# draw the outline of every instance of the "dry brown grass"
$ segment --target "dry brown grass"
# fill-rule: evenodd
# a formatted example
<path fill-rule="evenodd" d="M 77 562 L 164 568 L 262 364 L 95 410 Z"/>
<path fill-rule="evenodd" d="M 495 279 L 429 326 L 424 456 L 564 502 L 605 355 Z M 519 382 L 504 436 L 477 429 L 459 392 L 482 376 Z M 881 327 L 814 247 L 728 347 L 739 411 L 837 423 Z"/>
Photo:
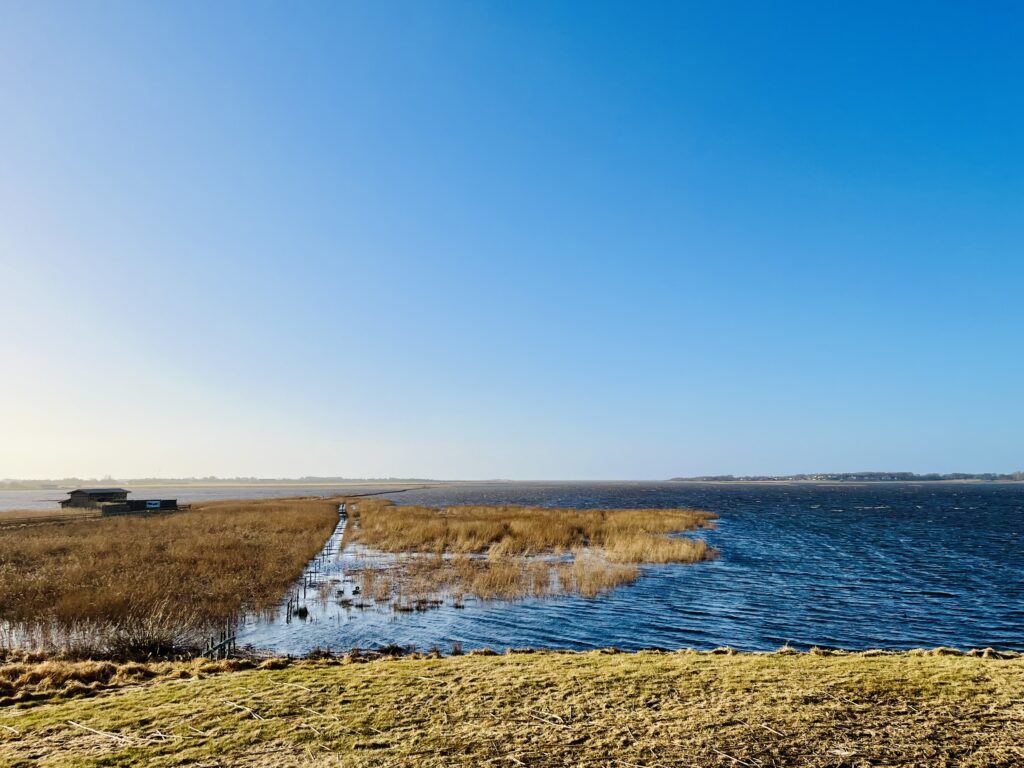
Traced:
<path fill-rule="evenodd" d="M 613 563 L 684 563 L 697 562 L 715 557 L 714 550 L 710 548 L 704 540 L 681 537 L 672 538 L 649 536 L 635 536 L 614 539 L 603 547 L 604 554 Z"/>
<path fill-rule="evenodd" d="M 201 658 L 185 661 L 114 662 L 106 660 L 75 660 L 34 657 L 30 654 L 16 653 L 5 659 L 0 656 L 0 707 L 15 703 L 37 700 L 90 695 L 105 689 L 137 684 L 146 681 L 196 678 L 220 672 L 254 668 L 257 664 L 254 660 L 244 659 L 213 660 Z"/>
<path fill-rule="evenodd" d="M 18 669 L 19 692 L 52 697 L 46 702 L 0 709 L 0 764 L 14 768 L 34 766 L 253 766 L 337 768 L 489 766 L 646 766 L 855 768 L 898 767 L 1020 768 L 1024 746 L 1024 658 L 941 653 L 861 654 L 546 653 L 405 658 L 359 663 L 351 657 L 339 661 L 275 660 L 235 672 L 198 662 L 179 665 L 113 665 L 106 669 Z"/>
<path fill-rule="evenodd" d="M 328 538 L 337 520 L 337 501 L 314 498 L 197 503 L 190 511 L 147 517 L 123 516 L 0 530 L 0 643 L 42 648 L 74 655 L 124 656 L 148 652 L 169 653 L 199 642 L 206 632 L 245 611 L 257 611 L 274 605 Z"/>
<path fill-rule="evenodd" d="M 17 509 L 0 511 L 0 527 L 14 526 L 26 524 L 34 524 L 59 521 L 70 521 L 93 518 L 101 516 L 100 510 L 87 508 L 59 508 L 57 509 Z"/>
<path fill-rule="evenodd" d="M 595 597 L 639 578 L 638 564 L 691 563 L 715 557 L 717 553 L 702 540 L 666 535 L 713 525 L 714 514 L 690 509 L 576 509 L 506 506 L 467 506 L 440 508 L 417 506 L 396 506 L 385 499 L 355 501 L 349 506 L 354 524 L 348 538 L 370 549 L 396 554 L 395 562 L 386 567 L 389 573 L 387 586 L 406 599 L 422 599 L 447 593 L 456 603 L 464 593 L 483 599 L 512 599 L 567 594 Z M 363 594 L 383 603 L 393 596 L 374 581 L 374 588 L 363 587 Z M 364 565 L 357 575 L 366 582 L 378 579 L 381 566 Z"/>
<path fill-rule="evenodd" d="M 585 547 L 594 549 L 629 543 L 627 550 L 637 552 L 667 534 L 712 526 L 713 514 L 691 509 L 582 509 L 511 506 L 462 506 L 441 508 L 418 506 L 396 506 L 384 499 L 353 503 L 353 514 L 359 523 L 352 539 L 369 547 L 388 552 L 482 553 L 491 551 L 504 556 L 552 553 L 557 554 Z M 680 550 L 680 562 L 694 562 L 689 550 Z M 650 562 L 646 560 L 632 560 L 628 562 Z"/>

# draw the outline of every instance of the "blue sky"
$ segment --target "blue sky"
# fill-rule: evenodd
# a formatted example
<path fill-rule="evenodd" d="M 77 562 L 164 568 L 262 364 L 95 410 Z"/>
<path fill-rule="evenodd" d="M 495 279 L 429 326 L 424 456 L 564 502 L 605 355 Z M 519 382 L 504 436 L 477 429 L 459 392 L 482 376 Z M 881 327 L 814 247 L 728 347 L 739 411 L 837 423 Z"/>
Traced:
<path fill-rule="evenodd" d="M 0 218 L 0 476 L 303 475 L 641 479 L 687 474 L 862 470 L 1007 471 L 1024 468 L 1024 55 L 1018 41 L 1024 15 L 1014 3 L 401 3 L 47 3 L 6 4 L 0 12 Z"/>

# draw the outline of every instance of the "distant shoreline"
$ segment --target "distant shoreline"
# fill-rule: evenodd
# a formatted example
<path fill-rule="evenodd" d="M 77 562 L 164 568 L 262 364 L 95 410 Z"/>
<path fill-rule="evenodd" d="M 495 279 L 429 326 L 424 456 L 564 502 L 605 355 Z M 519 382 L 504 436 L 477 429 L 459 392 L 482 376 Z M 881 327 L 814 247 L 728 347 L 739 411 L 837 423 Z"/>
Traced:
<path fill-rule="evenodd" d="M 48 491 L 60 493 L 77 488 L 118 486 L 134 489 L 189 488 L 201 489 L 218 488 L 281 488 L 328 489 L 351 488 L 398 488 L 413 485 L 422 488 L 493 485 L 636 485 L 649 484 L 740 486 L 838 486 L 957 485 L 995 485 L 1024 483 L 1024 479 L 1006 478 L 909 479 L 796 479 L 784 478 L 732 479 L 686 478 L 625 480 L 518 480 L 500 479 L 478 480 L 339 480 L 335 481 L 320 479 L 310 481 L 296 480 L 199 480 L 149 479 L 143 482 L 129 480 L 65 482 L 41 481 L 0 481 L 0 492 L 31 491 Z"/>
<path fill-rule="evenodd" d="M 910 479 L 902 480 L 841 480 L 837 479 L 829 480 L 754 479 L 714 480 L 706 479 L 674 478 L 668 481 L 675 484 L 712 485 L 800 485 L 819 486 L 836 485 L 851 486 L 868 485 L 877 486 L 916 485 L 987 485 L 1020 484 L 1024 481 L 1009 479 L 945 479 L 917 480 Z"/>
<path fill-rule="evenodd" d="M 61 492 L 77 488 L 102 487 L 155 488 L 326 488 L 402 487 L 412 485 L 427 487 L 453 484 L 447 481 L 394 480 L 380 481 L 311 481 L 307 482 L 299 480 L 265 481 L 179 481 L 170 479 L 139 482 L 129 480 L 100 482 L 91 480 L 78 483 L 48 483 L 12 482 L 8 484 L 0 483 L 0 491 L 50 491 Z"/>

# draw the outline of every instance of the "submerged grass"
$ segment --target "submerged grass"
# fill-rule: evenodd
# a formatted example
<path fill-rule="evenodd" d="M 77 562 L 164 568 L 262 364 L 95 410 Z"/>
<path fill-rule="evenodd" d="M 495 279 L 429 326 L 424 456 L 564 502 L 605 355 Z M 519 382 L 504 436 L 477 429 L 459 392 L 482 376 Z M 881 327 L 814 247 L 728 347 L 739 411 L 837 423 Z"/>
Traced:
<path fill-rule="evenodd" d="M 190 765 L 302 766 L 366 768 L 372 766 L 650 766 L 859 768 L 873 765 L 995 767 L 1020 766 L 1024 752 L 1024 659 L 971 657 L 940 652 L 897 654 L 706 654 L 693 652 L 620 654 L 594 652 L 404 658 L 371 662 L 269 660 L 256 669 L 251 664 L 217 665 L 113 665 L 100 669 L 34 671 L 29 664 L 17 669 L 24 702 L 0 709 L 0 764 L 14 767 L 144 765 L 162 768 Z"/>
<path fill-rule="evenodd" d="M 150 517 L 122 516 L 0 530 L 0 645 L 37 648 L 78 656 L 130 656 L 186 652 L 201 641 L 204 633 L 244 611 L 257 611 L 274 605 L 328 538 L 337 520 L 337 500 L 298 498 L 287 499 L 215 502 L 194 505 L 192 510 Z"/>
<path fill-rule="evenodd" d="M 718 555 L 704 540 L 668 535 L 695 529 L 712 527 L 715 514 L 691 509 L 579 509 L 511 506 L 457 506 L 453 507 L 397 506 L 385 499 L 359 500 L 349 505 L 354 523 L 348 539 L 368 548 L 397 556 L 385 566 L 366 564 L 351 574 L 364 583 L 362 594 L 382 603 L 394 597 L 399 608 L 407 601 L 449 594 L 456 603 L 464 593 L 482 599 L 512 599 L 567 594 L 595 597 L 639 578 L 639 564 L 695 563 Z M 387 571 L 387 588 L 380 585 L 382 571 Z"/>

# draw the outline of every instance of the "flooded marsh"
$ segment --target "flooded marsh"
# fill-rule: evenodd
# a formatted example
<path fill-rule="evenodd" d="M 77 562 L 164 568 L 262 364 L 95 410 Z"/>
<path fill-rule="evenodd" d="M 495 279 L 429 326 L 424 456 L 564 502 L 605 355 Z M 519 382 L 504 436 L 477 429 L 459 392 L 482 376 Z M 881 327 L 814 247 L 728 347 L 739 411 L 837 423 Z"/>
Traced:
<path fill-rule="evenodd" d="M 393 645 L 420 648 L 566 648 L 582 650 L 616 646 L 624 649 L 675 648 L 773 650 L 788 644 L 794 648 L 903 649 L 940 646 L 1024 650 L 1024 537 L 1024 484 L 738 485 L 660 482 L 638 483 L 482 483 L 446 486 L 391 496 L 397 507 L 526 507 L 668 509 L 705 509 L 716 513 L 715 528 L 697 528 L 667 537 L 702 540 L 720 556 L 694 565 L 637 564 L 638 578 L 590 599 L 574 592 L 512 599 L 479 599 L 470 592 L 446 594 L 441 604 L 417 604 L 414 595 L 430 591 L 401 583 L 418 569 L 391 569 L 396 559 L 421 556 L 367 549 L 357 536 L 323 566 L 316 580 L 330 583 L 323 604 L 318 590 L 307 591 L 305 620 L 286 622 L 280 610 L 271 618 L 247 619 L 239 629 L 238 644 L 298 655 L 323 647 L 337 651 Z M 442 557 L 488 559 L 486 551 L 471 554 L 447 552 Z M 374 586 L 351 594 L 365 579 Z M 389 598 L 377 582 L 387 582 Z"/>
<path fill-rule="evenodd" d="M 316 498 L 210 502 L 196 505 L 190 511 L 150 516 L 121 516 L 0 530 L 0 646 L 26 648 L 75 656 L 126 657 L 194 652 L 212 634 L 223 631 L 241 615 L 273 607 L 322 546 L 337 522 L 338 501 Z"/>
<path fill-rule="evenodd" d="M 340 518 L 339 496 L 301 498 L 208 502 L 178 492 L 194 511 L 154 517 L 90 520 L 0 530 L 0 645 L 78 656 L 136 656 L 199 653 L 212 636 L 229 633 L 239 648 L 286 654 L 387 646 L 437 648 L 713 648 L 724 645 L 753 650 L 818 646 L 855 649 L 950 646 L 1023 650 L 1024 558 L 1024 485 L 732 485 L 688 483 L 495 483 L 444 486 L 359 500 Z M 645 515 L 642 535 L 612 536 L 597 510 L 630 510 L 617 520 Z M 679 555 L 678 542 L 718 556 L 695 564 L 663 562 Z M 672 510 L 712 510 L 719 519 L 669 521 Z M 636 562 L 635 541 L 641 541 L 645 562 Z"/>
<path fill-rule="evenodd" d="M 383 567 L 368 563 L 360 568 L 366 586 L 360 593 L 384 600 L 392 592 L 400 605 L 446 595 L 468 595 L 484 600 L 561 595 L 597 596 L 639 578 L 639 563 L 691 563 L 714 558 L 718 553 L 703 540 L 673 535 L 696 529 L 713 527 L 714 514 L 690 509 L 586 509 L 506 505 L 424 506 L 420 505 L 396 506 L 390 500 L 372 499 L 350 503 L 353 525 L 347 541 L 369 551 L 394 555 Z"/>

